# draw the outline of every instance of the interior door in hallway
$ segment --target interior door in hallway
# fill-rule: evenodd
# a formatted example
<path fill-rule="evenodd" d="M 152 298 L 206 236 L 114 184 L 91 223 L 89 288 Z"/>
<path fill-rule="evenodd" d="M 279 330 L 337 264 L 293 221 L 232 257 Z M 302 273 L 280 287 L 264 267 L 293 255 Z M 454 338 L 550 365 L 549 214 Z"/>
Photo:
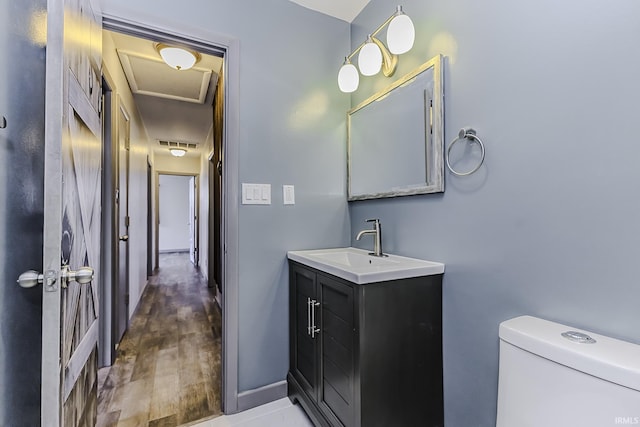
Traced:
<path fill-rule="evenodd" d="M 128 326 L 129 312 L 129 198 L 130 134 L 130 117 L 122 104 L 118 107 L 117 126 L 118 153 L 117 170 L 116 206 L 118 221 L 118 229 L 117 264 L 115 301 L 116 307 L 116 342 L 119 342 Z"/>
<path fill-rule="evenodd" d="M 101 122 L 101 58 L 102 54 L 101 21 L 90 0 L 62 0 L 47 2 L 47 32 L 45 127 L 45 181 L 43 265 L 45 270 L 44 279 L 42 331 L 42 424 L 46 426 L 91 426 L 95 424 L 97 401 L 98 280 L 100 272 L 102 127 Z"/>
<path fill-rule="evenodd" d="M 224 250 L 223 243 L 224 226 L 222 213 L 223 191 L 222 179 L 223 177 L 223 161 L 224 110 L 224 90 L 226 78 L 223 66 L 218 81 L 214 102 L 214 130 L 213 153 L 210 163 L 209 173 L 210 179 L 210 189 L 209 193 L 210 201 L 210 207 L 209 211 L 210 218 L 209 233 L 210 237 L 209 254 L 213 254 L 213 259 L 209 258 L 210 272 L 208 277 L 215 280 L 218 292 L 222 293 L 223 288 L 222 284 L 222 274 Z"/>
<path fill-rule="evenodd" d="M 198 210 L 197 195 L 197 182 L 195 176 L 191 176 L 188 183 L 189 187 L 189 245 L 190 259 L 194 266 L 198 266 L 199 261 L 198 252 L 198 218 L 197 214 Z"/>

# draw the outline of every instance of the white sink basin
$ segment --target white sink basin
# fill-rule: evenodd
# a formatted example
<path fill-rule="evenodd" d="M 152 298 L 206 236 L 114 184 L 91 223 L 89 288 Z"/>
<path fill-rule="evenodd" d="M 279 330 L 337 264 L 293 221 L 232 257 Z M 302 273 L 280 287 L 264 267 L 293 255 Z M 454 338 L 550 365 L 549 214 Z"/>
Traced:
<path fill-rule="evenodd" d="M 393 255 L 385 257 L 378 257 L 369 255 L 369 251 L 350 247 L 342 248 L 295 251 L 288 251 L 288 258 L 308 266 L 358 284 L 362 284 L 438 274 L 444 273 L 444 264 L 435 262 Z"/>

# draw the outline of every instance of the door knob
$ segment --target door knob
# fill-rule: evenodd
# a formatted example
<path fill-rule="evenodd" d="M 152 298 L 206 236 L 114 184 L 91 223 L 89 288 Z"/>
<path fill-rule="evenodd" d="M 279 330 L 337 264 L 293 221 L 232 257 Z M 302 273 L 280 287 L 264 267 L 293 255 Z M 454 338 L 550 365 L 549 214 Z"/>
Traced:
<path fill-rule="evenodd" d="M 43 283 L 44 279 L 44 275 L 39 273 L 34 270 L 28 270 L 20 275 L 17 282 L 21 287 L 26 288 L 30 288 L 42 283 Z"/>
<path fill-rule="evenodd" d="M 129 237 L 128 235 L 121 235 L 123 236 L 119 236 L 119 240 L 122 241 L 128 241 Z"/>
<path fill-rule="evenodd" d="M 39 284 L 45 283 L 45 291 L 50 292 L 57 290 L 56 284 L 57 278 L 57 272 L 53 270 L 49 270 L 42 274 L 34 270 L 28 270 L 20 275 L 17 282 L 22 288 L 31 288 Z"/>
<path fill-rule="evenodd" d="M 90 283 L 93 279 L 94 275 L 94 271 L 93 268 L 85 266 L 81 267 L 76 271 L 70 270 L 68 266 L 63 266 L 61 273 L 61 282 L 63 287 L 66 288 L 70 282 L 75 281 L 81 285 Z"/>
<path fill-rule="evenodd" d="M 22 288 L 30 288 L 42 283 L 45 283 L 45 291 L 51 292 L 57 289 L 55 285 L 57 278 L 57 272 L 53 270 L 47 271 L 44 275 L 34 270 L 28 270 L 20 275 L 17 282 Z M 60 274 L 62 287 L 66 288 L 70 282 L 75 281 L 81 285 L 89 283 L 94 279 L 94 272 L 93 268 L 85 266 L 81 267 L 76 271 L 70 270 L 68 266 L 63 266 Z"/>

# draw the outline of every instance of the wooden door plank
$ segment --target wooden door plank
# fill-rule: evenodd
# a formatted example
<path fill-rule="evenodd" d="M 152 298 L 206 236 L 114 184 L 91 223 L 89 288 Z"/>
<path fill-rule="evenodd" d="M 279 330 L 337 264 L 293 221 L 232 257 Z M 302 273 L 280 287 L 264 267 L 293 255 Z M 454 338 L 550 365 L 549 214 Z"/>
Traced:
<path fill-rule="evenodd" d="M 98 321 L 96 318 L 80 342 L 70 359 L 64 370 L 64 400 L 66 401 L 74 387 L 82 371 L 97 343 L 99 330 L 98 325 Z"/>

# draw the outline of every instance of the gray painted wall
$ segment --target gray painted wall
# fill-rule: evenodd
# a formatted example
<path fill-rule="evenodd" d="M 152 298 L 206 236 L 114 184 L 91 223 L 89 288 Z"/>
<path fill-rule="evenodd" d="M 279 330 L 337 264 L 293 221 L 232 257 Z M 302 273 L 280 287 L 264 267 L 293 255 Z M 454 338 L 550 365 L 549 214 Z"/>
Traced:
<path fill-rule="evenodd" d="M 107 33 L 103 33 L 103 62 L 104 66 L 114 80 L 113 99 L 124 106 L 130 118 L 130 123 L 129 180 L 130 225 L 129 230 L 129 263 L 130 267 L 129 282 L 129 291 L 130 297 L 129 314 L 131 318 L 147 284 L 146 268 L 147 256 L 147 207 L 146 203 L 147 193 L 147 155 L 150 141 L 118 57 L 112 37 Z"/>
<path fill-rule="evenodd" d="M 40 424 L 42 345 L 42 312 L 43 306 L 42 285 L 23 290 L 16 282 L 20 274 L 28 270 L 42 271 L 43 261 L 44 174 L 45 133 L 44 100 L 45 92 L 45 42 L 32 32 L 29 23 L 46 12 L 46 0 L 31 0 L 19 3 L 2 0 L 0 4 L 0 58 L 15 58 L 16 61 L 0 60 L 0 120 L 6 118 L 6 127 L 0 129 L 0 281 L 0 405 L 0 425 L 28 426 Z"/>
<path fill-rule="evenodd" d="M 286 250 L 349 245 L 350 230 L 346 194 L 345 113 L 349 106 L 349 96 L 338 92 L 336 78 L 342 52 L 348 50 L 350 29 L 347 23 L 311 11 L 285 0 L 226 0 L 214 2 L 199 0 L 180 2 L 169 0 L 111 0 L 103 2 L 103 11 L 107 14 L 150 24 L 164 23 L 185 33 L 204 30 L 237 38 L 240 45 L 240 75 L 227 78 L 240 80 L 240 136 L 239 159 L 239 182 L 272 183 L 272 206 L 241 206 L 239 210 L 239 392 L 284 380 L 288 367 L 288 280 L 286 258 Z M 282 206 L 282 184 L 294 184 L 296 191 L 296 206 Z"/>
<path fill-rule="evenodd" d="M 438 53 L 445 54 L 445 138 L 448 145 L 462 126 L 472 125 L 486 144 L 487 154 L 484 166 L 474 175 L 462 179 L 447 172 L 445 194 L 350 203 L 353 234 L 366 227 L 365 218 L 379 217 L 383 224 L 385 251 L 444 262 L 444 358 L 445 424 L 449 427 L 495 426 L 498 362 L 498 322 L 527 313 L 640 344 L 638 241 L 640 234 L 640 146 L 635 137 L 640 93 L 640 56 L 638 52 L 640 3 L 632 0 L 598 1 L 558 1 L 454 0 L 446 2 L 404 0 L 404 9 L 416 23 L 417 40 L 413 50 L 401 57 L 398 77 Z M 352 25 L 353 48 L 393 12 L 393 5 L 383 0 L 373 0 Z M 367 78 L 352 98 L 353 105 L 373 93 L 376 85 L 388 85 L 388 78 Z M 352 241 L 353 246 L 370 247 L 370 240 Z"/>

